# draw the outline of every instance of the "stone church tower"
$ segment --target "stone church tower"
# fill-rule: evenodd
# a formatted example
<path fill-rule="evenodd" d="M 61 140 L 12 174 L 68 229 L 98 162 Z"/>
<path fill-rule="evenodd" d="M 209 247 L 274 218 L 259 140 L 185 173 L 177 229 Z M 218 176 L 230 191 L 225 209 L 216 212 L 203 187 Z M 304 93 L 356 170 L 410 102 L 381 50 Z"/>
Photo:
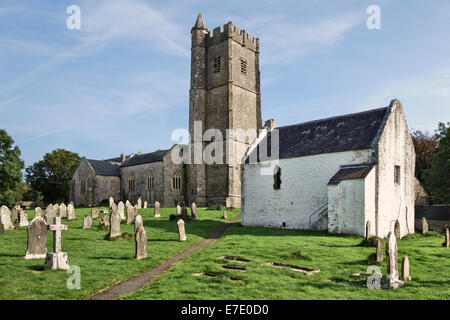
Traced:
<path fill-rule="evenodd" d="M 224 204 L 228 197 L 233 207 L 241 207 L 241 169 L 240 162 L 251 141 L 251 138 L 235 137 L 228 135 L 228 129 L 235 130 L 253 130 L 256 135 L 262 125 L 261 114 L 261 105 L 259 59 L 259 39 L 253 37 L 230 22 L 224 25 L 223 30 L 219 27 L 215 28 L 212 35 L 205 25 L 202 15 L 200 13 L 192 30 L 190 103 L 189 110 L 189 129 L 191 138 L 191 164 L 187 165 L 186 172 L 188 184 L 186 189 L 189 202 L 195 201 L 199 206 L 207 206 L 213 204 Z M 217 129 L 223 134 L 220 143 L 223 147 L 223 163 L 208 164 L 201 157 L 202 152 L 210 142 L 201 139 L 207 129 Z M 215 142 L 220 142 L 216 137 Z"/>

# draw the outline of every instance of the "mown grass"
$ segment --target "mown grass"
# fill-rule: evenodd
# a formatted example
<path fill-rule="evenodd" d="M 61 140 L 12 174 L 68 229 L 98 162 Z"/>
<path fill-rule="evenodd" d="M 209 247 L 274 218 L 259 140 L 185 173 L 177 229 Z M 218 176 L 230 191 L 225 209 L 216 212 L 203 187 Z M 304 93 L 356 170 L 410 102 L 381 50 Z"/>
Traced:
<path fill-rule="evenodd" d="M 176 212 L 175 208 L 161 208 L 161 218 L 153 218 L 153 208 L 139 210 L 138 214 L 142 215 L 148 239 L 148 258 L 139 261 L 134 258 L 135 250 L 135 240 L 108 241 L 104 239 L 109 231 L 97 229 L 101 221 L 94 219 L 91 229 L 82 229 L 84 215 L 90 215 L 91 208 L 76 208 L 76 214 L 78 219 L 73 221 L 62 220 L 64 224 L 68 225 L 68 230 L 62 232 L 62 250 L 68 253 L 69 264 L 79 266 L 81 273 L 81 290 L 67 289 L 67 279 L 72 275 L 63 270 L 43 270 L 44 259 L 27 260 L 23 259 L 27 245 L 27 228 L 22 228 L 18 230 L 7 230 L 0 238 L 0 299 L 85 299 L 102 289 L 110 286 L 117 282 L 127 279 L 138 273 L 155 266 L 179 252 L 201 241 L 215 229 L 227 220 L 221 219 L 223 212 L 198 208 L 198 220 L 186 222 L 187 241 L 181 243 L 178 239 L 178 232 L 176 221 L 169 221 L 169 215 Z M 134 226 L 122 221 L 121 232 L 133 234 Z M 53 239 L 52 232 L 47 233 L 47 251 L 53 251 Z M 238 214 L 240 210 L 228 211 L 228 221 Z M 30 222 L 34 215 L 34 211 L 27 210 Z"/>
<path fill-rule="evenodd" d="M 399 268 L 404 255 L 409 256 L 412 281 L 397 289 L 367 289 L 366 279 L 355 279 L 350 276 L 355 273 L 366 273 L 368 265 L 367 257 L 377 249 L 361 245 L 361 237 L 346 235 L 332 235 L 321 232 L 244 227 L 238 224 L 229 229 L 222 237 L 209 247 L 195 253 L 139 291 L 121 298 L 126 299 L 287 299 L 291 300 L 310 299 L 450 299 L 450 249 L 442 247 L 443 236 L 423 236 L 419 234 L 410 235 L 404 240 L 399 240 Z M 263 265 L 273 261 L 307 267 L 321 269 L 319 273 L 308 276 L 285 268 Z M 218 258 L 225 255 L 239 256 L 254 260 L 249 262 L 230 261 Z M 242 272 L 223 268 L 219 264 L 246 266 L 247 272 Z M 222 275 L 218 277 L 192 275 L 203 272 L 208 272 Z M 385 284 L 386 256 L 381 267 L 383 275 L 382 284 Z M 230 280 L 230 276 L 243 278 L 241 280 Z"/>

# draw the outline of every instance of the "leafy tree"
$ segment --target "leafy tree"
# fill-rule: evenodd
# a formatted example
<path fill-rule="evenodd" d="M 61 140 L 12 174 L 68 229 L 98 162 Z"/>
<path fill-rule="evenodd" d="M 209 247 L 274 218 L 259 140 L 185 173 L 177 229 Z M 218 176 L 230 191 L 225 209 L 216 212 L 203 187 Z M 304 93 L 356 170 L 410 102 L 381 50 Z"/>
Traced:
<path fill-rule="evenodd" d="M 62 149 L 57 149 L 50 153 L 46 153 L 41 161 L 35 163 L 26 169 L 26 180 L 31 186 L 34 192 L 40 192 L 46 202 L 65 202 L 69 201 L 70 183 L 74 173 L 80 162 L 80 158 L 78 154 Z"/>
<path fill-rule="evenodd" d="M 431 163 L 434 155 L 438 149 L 438 139 L 437 135 L 430 135 L 429 132 L 417 130 L 413 132 L 412 131 L 411 135 L 416 155 L 416 159 L 415 174 L 418 180 L 423 184 L 424 182 L 423 177 L 423 173 L 427 170 L 431 168 Z"/>
<path fill-rule="evenodd" d="M 5 130 L 0 129 L 0 204 L 4 204 L 7 205 L 15 203 L 16 198 L 15 195 L 16 190 L 22 178 L 22 173 L 21 171 L 24 167 L 24 161 L 20 158 L 21 152 L 18 146 L 13 146 L 14 140 L 9 136 Z"/>
<path fill-rule="evenodd" d="M 450 121 L 445 124 L 440 122 L 437 131 L 436 129 L 436 134 L 438 141 L 438 151 L 434 154 L 431 165 L 431 168 L 425 171 L 424 174 L 425 186 L 430 193 L 432 202 L 437 203 L 446 204 L 450 203 Z"/>
<path fill-rule="evenodd" d="M 16 192 L 16 200 L 19 201 L 34 201 L 39 202 L 43 200 L 43 195 L 39 192 L 34 191 L 31 186 L 27 183 L 23 181 L 19 183 L 19 185 Z"/>

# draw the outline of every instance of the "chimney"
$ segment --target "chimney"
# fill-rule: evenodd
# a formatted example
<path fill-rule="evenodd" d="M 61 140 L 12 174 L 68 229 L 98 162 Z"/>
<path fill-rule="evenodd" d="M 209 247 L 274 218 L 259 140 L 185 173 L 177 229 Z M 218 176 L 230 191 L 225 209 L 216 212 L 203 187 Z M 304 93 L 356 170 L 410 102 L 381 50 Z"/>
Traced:
<path fill-rule="evenodd" d="M 265 128 L 270 131 L 274 129 L 274 128 L 278 126 L 277 125 L 276 121 L 274 119 L 270 119 L 265 122 L 264 127 Z"/>
<path fill-rule="evenodd" d="M 122 160 L 121 160 L 123 164 L 126 160 L 126 155 L 123 153 L 122 152 L 121 157 Z"/>
<path fill-rule="evenodd" d="M 142 153 L 140 150 L 138 153 L 139 156 L 143 154 Z"/>

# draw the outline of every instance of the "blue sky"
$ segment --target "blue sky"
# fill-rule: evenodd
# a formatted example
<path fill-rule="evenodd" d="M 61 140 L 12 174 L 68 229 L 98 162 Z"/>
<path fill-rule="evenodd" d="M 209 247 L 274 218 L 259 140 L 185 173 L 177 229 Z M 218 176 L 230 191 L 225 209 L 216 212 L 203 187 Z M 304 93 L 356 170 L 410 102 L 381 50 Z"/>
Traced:
<path fill-rule="evenodd" d="M 58 148 L 64 148 L 93 159 L 116 157 L 123 153 L 149 152 L 172 146 L 171 136 L 172 130 L 188 127 L 188 98 L 190 67 L 190 30 L 200 10 L 203 14 L 207 27 L 211 30 L 230 21 L 260 39 L 262 110 L 263 120 L 275 118 L 280 126 L 386 106 L 394 97 L 402 100 L 410 129 L 434 131 L 439 121 L 450 121 L 450 1 L 392 0 L 388 1 L 340 0 L 279 1 L 275 0 L 239 1 L 173 1 L 115 0 L 29 1 L 3 0 L 0 4 L 0 127 L 8 132 L 19 146 L 27 166 L 41 159 L 44 154 Z M 81 30 L 69 30 L 66 26 L 68 5 L 78 5 L 81 9 Z M 374 4 L 381 8 L 381 30 L 368 30 L 366 8 Z"/>

